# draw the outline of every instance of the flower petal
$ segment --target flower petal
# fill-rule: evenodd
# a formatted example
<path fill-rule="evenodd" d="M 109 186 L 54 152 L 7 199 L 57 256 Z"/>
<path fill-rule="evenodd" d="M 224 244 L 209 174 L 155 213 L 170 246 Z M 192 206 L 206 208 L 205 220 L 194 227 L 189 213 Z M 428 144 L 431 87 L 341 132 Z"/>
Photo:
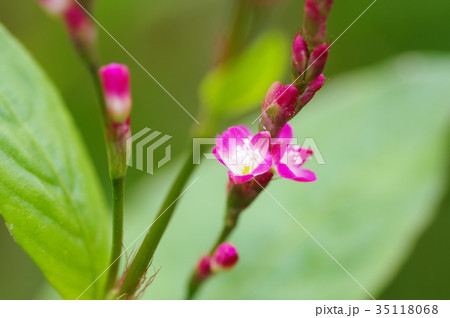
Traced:
<path fill-rule="evenodd" d="M 251 146 L 252 156 L 259 162 L 255 168 L 252 172 L 254 176 L 262 174 L 266 172 L 271 169 L 272 163 L 272 159 L 271 154 L 269 150 L 271 141 L 270 134 L 269 132 L 263 131 L 254 136 L 251 141 Z"/>
<path fill-rule="evenodd" d="M 215 147 L 214 147 L 212 151 L 213 155 L 217 158 L 217 160 L 225 166 L 228 167 L 226 163 L 223 160 L 221 154 L 220 154 L 217 146 Z"/>
<path fill-rule="evenodd" d="M 303 165 L 306 161 L 308 159 L 313 155 L 313 151 L 311 149 L 303 148 L 297 145 L 293 145 L 288 147 L 281 160 L 281 162 L 288 165 L 289 166 L 299 166 Z"/>
<path fill-rule="evenodd" d="M 293 129 L 292 127 L 288 122 L 283 128 L 277 137 L 278 138 L 288 139 L 292 139 L 293 137 Z"/>
<path fill-rule="evenodd" d="M 278 173 L 281 177 L 301 182 L 311 182 L 316 180 L 315 173 L 309 170 L 303 169 L 301 167 L 309 157 L 313 154 L 312 150 L 304 148 L 295 145 L 293 146 L 289 146 L 283 157 L 276 165 L 276 169 Z"/>
<path fill-rule="evenodd" d="M 276 169 L 278 173 L 281 177 L 289 179 L 300 182 L 312 182 L 317 180 L 316 176 L 314 172 L 310 170 L 304 169 L 303 169 L 299 166 L 288 166 L 284 164 L 280 164 L 278 165 L 277 165 Z"/>
<path fill-rule="evenodd" d="M 285 154 L 287 150 L 289 145 L 291 144 L 293 136 L 293 129 L 292 127 L 288 122 L 283 128 L 280 133 L 276 138 L 272 140 L 272 147 L 271 151 L 274 165 L 278 164 Z"/>

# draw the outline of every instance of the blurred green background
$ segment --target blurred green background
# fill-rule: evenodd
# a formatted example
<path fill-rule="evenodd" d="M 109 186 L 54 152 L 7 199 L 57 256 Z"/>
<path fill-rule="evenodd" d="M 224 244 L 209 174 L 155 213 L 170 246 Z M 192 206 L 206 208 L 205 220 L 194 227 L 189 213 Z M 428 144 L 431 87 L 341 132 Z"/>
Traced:
<path fill-rule="evenodd" d="M 172 0 L 143 0 L 115 1 L 97 0 L 95 17 L 145 68 L 193 114 L 197 114 L 199 106 L 198 85 L 213 63 L 218 41 L 230 21 L 232 0 L 202 0 L 194 1 Z M 416 51 L 436 51 L 450 54 L 450 26 L 448 20 L 450 2 L 436 1 L 426 4 L 422 1 L 378 0 L 371 9 L 340 38 L 332 48 L 326 71 L 327 76 L 333 79 L 344 73 L 371 65 L 405 52 Z M 56 84 L 81 131 L 107 195 L 109 191 L 105 152 L 94 93 L 88 74 L 72 48 L 61 22 L 50 17 L 32 0 L 18 0 L 13 2 L 0 1 L 0 21 L 21 41 Z M 427 230 L 422 234 L 410 256 L 406 259 L 397 274 L 389 279 L 384 290 L 376 297 L 392 299 L 439 298 L 448 299 L 450 295 L 450 255 L 448 251 L 450 216 L 449 191 L 439 206 L 437 216 Z M 191 129 L 192 121 L 147 75 L 103 32 L 99 31 L 102 63 L 119 62 L 129 64 L 133 77 L 134 108 L 132 118 L 134 132 L 147 127 L 172 135 L 172 153 L 176 156 L 182 153 L 189 142 L 186 132 Z M 33 263 L 9 236 L 2 222 L 0 230 L 0 299 L 23 299 L 39 297 L 45 280 Z M 259 31 L 276 28 L 290 37 L 300 28 L 303 1 L 280 1 L 264 10 Z M 337 0 L 329 20 L 329 38 L 334 41 L 373 1 Z M 142 182 L 152 182 L 151 177 L 134 169 L 129 169 L 128 189 Z M 285 80 L 289 80 L 287 72 Z"/>

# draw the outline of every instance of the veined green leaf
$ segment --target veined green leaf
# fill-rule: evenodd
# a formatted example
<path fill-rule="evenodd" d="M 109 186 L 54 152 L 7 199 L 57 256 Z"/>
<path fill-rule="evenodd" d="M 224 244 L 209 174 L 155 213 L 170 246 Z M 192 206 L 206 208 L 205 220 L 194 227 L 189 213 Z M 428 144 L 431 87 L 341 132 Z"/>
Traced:
<path fill-rule="evenodd" d="M 91 164 L 76 129 L 59 96 L 49 80 L 21 46 L 0 25 L 0 212 L 6 222 L 11 234 L 36 263 L 49 281 L 64 298 L 76 298 L 108 267 L 108 234 L 106 209 L 103 196 Z M 101 298 L 103 294 L 103 279 L 101 279 L 84 293 L 82 298 Z"/>
<path fill-rule="evenodd" d="M 289 47 L 286 39 L 282 33 L 272 31 L 263 35 L 252 44 L 242 55 L 215 69 L 208 74 L 201 85 L 200 92 L 201 99 L 206 108 L 215 116 L 226 117 L 232 117 L 242 115 L 260 106 L 267 91 L 272 83 L 278 80 L 282 77 L 288 63 L 288 57 Z"/>

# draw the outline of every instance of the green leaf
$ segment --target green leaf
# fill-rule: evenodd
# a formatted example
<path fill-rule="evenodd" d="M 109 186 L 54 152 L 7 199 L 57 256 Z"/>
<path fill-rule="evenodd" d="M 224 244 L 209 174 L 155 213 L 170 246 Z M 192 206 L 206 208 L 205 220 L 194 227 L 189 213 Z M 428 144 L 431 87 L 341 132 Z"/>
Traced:
<path fill-rule="evenodd" d="M 108 237 L 106 207 L 94 172 L 78 133 L 58 94 L 49 80 L 21 46 L 0 26 L 0 199 L 0 213 L 4 218 L 12 235 L 40 268 L 48 280 L 63 297 L 70 299 L 76 298 L 108 267 Z M 103 279 L 87 290 L 82 298 L 100 298 L 103 294 Z"/>
<path fill-rule="evenodd" d="M 288 64 L 288 57 L 289 47 L 286 39 L 282 33 L 272 31 L 263 35 L 252 44 L 242 55 L 226 64 L 218 67 L 210 72 L 206 77 L 200 87 L 200 96 L 202 101 L 205 106 L 214 116 L 221 117 L 232 117 L 244 114 L 261 106 L 261 103 L 268 89 L 273 82 L 280 79 L 285 71 Z"/>
<path fill-rule="evenodd" d="M 301 145 L 304 137 L 313 137 L 326 163 L 322 166 L 311 162 L 306 165 L 318 173 L 318 181 L 314 183 L 297 183 L 284 179 L 272 181 L 267 190 L 294 217 L 371 293 L 376 297 L 393 276 L 414 247 L 416 241 L 435 215 L 435 208 L 443 195 L 448 174 L 448 138 L 450 117 L 448 85 L 448 75 L 450 71 L 450 56 L 434 55 L 407 55 L 377 66 L 336 78 L 332 78 L 314 100 L 292 123 Z M 231 240 L 240 251 L 240 262 L 232 272 L 218 275 L 206 283 L 199 296 L 204 298 L 261 299 L 349 299 L 369 297 L 347 273 L 303 231 L 267 193 L 263 193 L 243 215 Z M 225 189 L 227 178 L 225 168 L 216 161 L 204 161 L 193 177 L 200 179 L 180 198 L 179 211 L 168 229 L 157 252 L 149 275 L 161 268 L 155 280 L 147 291 L 147 297 L 164 299 L 183 297 L 189 273 L 199 257 L 208 250 L 218 234 L 224 215 Z M 130 219 L 126 247 L 150 224 L 153 218 L 147 211 L 154 211 L 160 203 L 153 198 L 162 197 L 175 168 L 142 182 L 127 208 L 136 212 Z M 254 114 L 247 122 L 251 123 L 258 114 Z M 150 199 L 148 193 L 154 194 Z"/>

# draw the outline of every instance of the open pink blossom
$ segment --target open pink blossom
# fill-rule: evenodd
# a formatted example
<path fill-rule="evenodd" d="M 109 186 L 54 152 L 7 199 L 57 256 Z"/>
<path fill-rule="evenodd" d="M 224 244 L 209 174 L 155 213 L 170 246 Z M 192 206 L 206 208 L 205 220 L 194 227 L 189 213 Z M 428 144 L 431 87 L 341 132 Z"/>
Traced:
<path fill-rule="evenodd" d="M 277 172 L 281 177 L 300 182 L 311 182 L 316 180 L 315 172 L 301 168 L 306 161 L 313 153 L 313 150 L 302 148 L 296 145 L 291 145 L 293 136 L 293 132 L 292 127 L 288 124 L 286 124 L 278 136 L 273 142 L 271 151 L 274 167 Z"/>
<path fill-rule="evenodd" d="M 241 125 L 228 128 L 221 136 L 217 136 L 216 141 L 216 145 L 213 150 L 214 156 L 225 166 L 229 169 L 228 173 L 231 182 L 235 184 L 241 184 L 252 180 L 255 176 L 260 175 L 270 170 L 272 161 L 270 151 L 270 134 L 264 131 L 253 136 L 250 130 L 246 126 Z"/>

